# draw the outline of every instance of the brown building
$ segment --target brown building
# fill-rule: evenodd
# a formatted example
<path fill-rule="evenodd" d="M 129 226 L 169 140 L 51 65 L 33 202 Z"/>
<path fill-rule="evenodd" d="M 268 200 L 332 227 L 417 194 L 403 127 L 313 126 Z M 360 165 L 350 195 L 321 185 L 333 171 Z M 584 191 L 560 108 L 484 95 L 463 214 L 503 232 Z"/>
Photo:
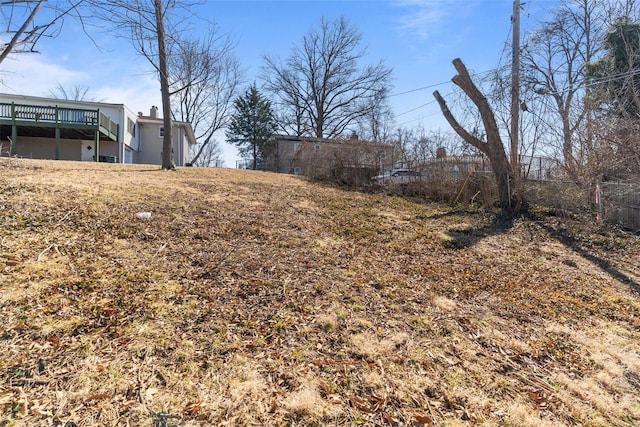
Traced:
<path fill-rule="evenodd" d="M 331 139 L 280 135 L 276 135 L 271 150 L 265 157 L 264 169 L 280 173 L 285 173 L 308 176 L 314 178 L 333 178 L 351 181 L 368 181 L 379 172 L 381 165 L 387 163 L 394 162 L 394 154 L 399 157 L 399 152 L 394 153 L 394 146 L 386 144 L 368 142 L 358 139 L 356 135 L 348 139 Z"/>

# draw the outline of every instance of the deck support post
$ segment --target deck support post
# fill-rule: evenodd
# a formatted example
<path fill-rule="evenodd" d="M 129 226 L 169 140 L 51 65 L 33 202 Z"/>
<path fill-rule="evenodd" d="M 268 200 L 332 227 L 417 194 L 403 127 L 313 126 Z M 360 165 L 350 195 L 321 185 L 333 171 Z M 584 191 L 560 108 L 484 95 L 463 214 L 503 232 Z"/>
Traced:
<path fill-rule="evenodd" d="M 17 138 L 18 140 L 17 131 L 16 118 L 15 103 L 12 102 L 11 106 L 12 128 L 12 132 L 10 144 L 10 155 L 12 156 L 16 156 L 17 154 Z"/>
<path fill-rule="evenodd" d="M 99 130 L 96 130 L 94 139 L 95 151 L 95 161 L 98 162 L 99 162 L 99 151 L 100 153 L 99 147 L 99 143 L 100 139 L 99 134 Z"/>
<path fill-rule="evenodd" d="M 60 158 L 60 133 L 60 129 L 56 124 L 55 131 L 55 160 L 59 160 Z"/>

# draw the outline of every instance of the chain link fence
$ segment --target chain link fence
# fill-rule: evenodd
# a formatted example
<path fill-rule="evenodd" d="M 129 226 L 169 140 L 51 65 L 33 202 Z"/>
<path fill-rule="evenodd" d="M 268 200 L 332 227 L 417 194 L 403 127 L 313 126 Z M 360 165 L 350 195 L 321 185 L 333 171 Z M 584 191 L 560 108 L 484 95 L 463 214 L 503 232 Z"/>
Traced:
<path fill-rule="evenodd" d="M 587 214 L 604 223 L 615 224 L 623 228 L 636 232 L 640 232 L 640 183 L 622 183 L 606 182 L 595 185 L 583 184 L 568 180 L 559 162 L 554 159 L 539 157 L 522 158 L 522 175 L 524 179 L 525 199 L 531 204 L 550 209 L 558 215 Z M 411 175 L 407 178 L 386 179 L 379 181 L 385 183 L 418 181 L 407 190 L 432 200 L 484 206 L 496 205 L 497 191 L 489 162 L 482 156 L 461 156 L 437 159 L 427 162 L 383 165 L 382 170 L 387 174 L 402 170 L 417 171 L 419 175 Z"/>
<path fill-rule="evenodd" d="M 598 211 L 598 219 L 603 222 L 615 224 L 620 226 L 637 232 L 640 231 L 640 184 L 636 183 L 623 183 L 603 182 L 596 185 L 595 194 L 595 198 Z"/>

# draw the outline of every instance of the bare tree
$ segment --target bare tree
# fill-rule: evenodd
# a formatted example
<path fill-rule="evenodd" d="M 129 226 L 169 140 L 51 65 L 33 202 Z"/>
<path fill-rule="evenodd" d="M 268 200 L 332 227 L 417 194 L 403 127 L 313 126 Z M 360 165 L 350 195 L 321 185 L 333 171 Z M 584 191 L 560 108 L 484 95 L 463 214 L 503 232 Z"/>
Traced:
<path fill-rule="evenodd" d="M 552 19 L 541 24 L 539 28 L 529 34 L 521 56 L 524 69 L 522 80 L 526 91 L 530 96 L 525 108 L 534 110 L 534 103 L 543 103 L 552 110 L 540 112 L 545 117 L 550 132 L 559 134 L 564 165 L 570 176 L 576 176 L 581 161 L 576 157 L 585 141 L 580 138 L 588 136 L 583 130 L 590 109 L 586 99 L 585 80 L 589 63 L 594 60 L 602 49 L 603 27 L 601 23 L 605 21 L 606 13 L 602 2 L 593 0 L 581 0 L 563 4 L 554 12 Z M 545 104 L 544 97 L 550 98 L 552 102 Z"/>
<path fill-rule="evenodd" d="M 162 168 L 165 170 L 175 170 L 174 156 L 172 140 L 172 119 L 170 114 L 171 106 L 168 67 L 167 59 L 166 42 L 164 26 L 164 15 L 165 11 L 163 7 L 162 0 L 154 0 L 154 6 L 156 30 L 158 49 L 158 68 L 161 90 L 161 95 L 163 110 L 163 125 L 164 129 L 162 159 Z"/>
<path fill-rule="evenodd" d="M 300 91 L 304 85 L 300 76 L 291 70 L 280 66 L 276 66 L 271 58 L 266 58 L 267 64 L 273 64 L 268 72 L 268 76 L 263 76 L 267 82 L 266 89 L 277 96 L 275 102 L 276 110 L 274 114 L 276 118 L 278 127 L 283 133 L 296 136 L 313 135 L 312 127 L 310 123 L 307 119 L 305 94 Z"/>
<path fill-rule="evenodd" d="M 234 42 L 227 36 L 218 34 L 217 29 L 213 28 L 205 40 L 183 40 L 174 46 L 174 51 L 169 56 L 169 68 L 172 76 L 171 85 L 173 101 L 172 115 L 174 119 L 191 123 L 198 143 L 196 150 L 192 152 L 191 164 L 201 164 L 197 161 L 203 155 L 211 160 L 211 153 L 219 151 L 209 145 L 217 145 L 217 141 L 213 139 L 215 133 L 229 124 L 233 100 L 238 94 L 238 90 L 244 74 L 237 59 L 233 54 Z"/>
<path fill-rule="evenodd" d="M 164 135 L 163 139 L 162 162 L 162 170 L 175 170 L 174 155 L 172 141 L 172 126 L 170 82 L 167 45 L 173 46 L 179 43 L 179 36 L 183 31 L 179 25 L 184 21 L 175 13 L 180 10 L 185 10 L 195 3 L 181 0 L 89 0 L 103 18 L 107 20 L 118 29 L 127 33 L 135 49 L 148 60 L 158 74 L 162 101 Z M 169 31 L 164 30 L 168 24 Z"/>
<path fill-rule="evenodd" d="M 329 23 L 323 17 L 319 29 L 313 29 L 303 38 L 302 47 L 294 47 L 291 55 L 285 62 L 266 56 L 263 77 L 265 81 L 265 89 L 277 97 L 276 106 L 286 113 L 286 124 L 296 129 L 297 133 L 330 138 L 340 136 L 350 126 L 355 124 L 369 112 L 376 99 L 389 85 L 391 70 L 381 62 L 361 67 L 359 63 L 365 56 L 366 50 L 359 47 L 362 37 L 356 27 L 351 25 L 343 17 Z"/>
<path fill-rule="evenodd" d="M 220 144 L 216 141 L 213 141 L 202 148 L 199 143 L 191 148 L 191 156 L 197 160 L 191 165 L 202 167 L 223 167 L 225 162 L 222 156 L 223 154 Z M 197 153 L 199 157 L 195 157 Z"/>
<path fill-rule="evenodd" d="M 76 85 L 70 88 L 66 88 L 59 83 L 56 88 L 57 89 L 49 91 L 49 96 L 55 99 L 61 99 L 79 101 L 94 101 L 94 99 L 88 97 L 88 93 L 90 89 L 88 86 L 84 86 Z"/>
<path fill-rule="evenodd" d="M 371 103 L 364 116 L 359 120 L 358 133 L 363 139 L 378 143 L 389 143 L 391 138 L 392 130 L 394 123 L 394 117 L 393 112 L 388 102 L 388 88 L 382 88 L 370 101 Z"/>
<path fill-rule="evenodd" d="M 445 132 L 439 129 L 428 130 L 420 127 L 412 133 L 406 142 L 406 151 L 408 159 L 414 162 L 420 163 L 424 163 L 430 160 L 443 155 L 448 156 L 457 156 L 467 154 L 469 150 L 465 147 L 463 141 L 450 132 Z"/>
<path fill-rule="evenodd" d="M 49 38 L 56 37 L 62 29 L 64 23 L 64 19 L 68 17 L 78 19 L 84 25 L 84 18 L 80 10 L 83 0 L 54 1 L 40 0 L 1 0 L 0 5 L 0 14 L 3 20 L 3 25 L 6 29 L 5 32 L 12 36 L 8 41 L 0 44 L 0 64 L 12 53 L 37 52 L 36 45 L 43 38 Z"/>
<path fill-rule="evenodd" d="M 640 167 L 640 128 L 637 121 L 640 116 L 640 78 L 637 73 L 640 63 L 640 25 L 637 12 L 630 15 L 618 15 L 607 31 L 604 42 L 605 55 L 589 66 L 590 88 L 589 94 L 597 106 L 590 130 L 594 136 L 590 149 L 588 160 L 592 177 L 611 179 L 626 179 L 637 175 Z M 628 13 L 635 9 L 628 2 L 621 11 Z"/>
<path fill-rule="evenodd" d="M 493 111 L 486 98 L 480 91 L 472 80 L 466 67 L 460 58 L 453 59 L 453 64 L 458 74 L 453 77 L 452 82 L 460 87 L 468 98 L 472 101 L 478 110 L 485 130 L 486 142 L 468 131 L 459 123 L 451 112 L 438 90 L 433 93 L 446 119 L 456 133 L 468 143 L 486 155 L 489 159 L 498 185 L 499 201 L 501 209 L 505 212 L 511 213 L 518 212 L 522 202 L 521 195 L 513 198 L 513 172 L 505 151 Z"/>

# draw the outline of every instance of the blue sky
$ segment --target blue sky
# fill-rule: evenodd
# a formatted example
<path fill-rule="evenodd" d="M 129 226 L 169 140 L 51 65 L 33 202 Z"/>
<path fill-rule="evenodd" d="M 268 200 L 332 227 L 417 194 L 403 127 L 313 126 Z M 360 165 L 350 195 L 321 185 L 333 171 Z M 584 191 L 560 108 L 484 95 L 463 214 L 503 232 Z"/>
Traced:
<path fill-rule="evenodd" d="M 190 28 L 194 33 L 207 31 L 211 22 L 215 22 L 221 32 L 229 34 L 237 43 L 235 53 L 246 70 L 247 84 L 257 79 L 265 54 L 283 59 L 311 28 L 318 25 L 322 17 L 330 20 L 344 16 L 361 31 L 364 45 L 367 49 L 367 62 L 375 63 L 381 59 L 394 70 L 391 103 L 398 125 L 405 127 L 448 128 L 433 100 L 432 91 L 438 89 L 445 95 L 454 90 L 450 80 L 455 73 L 450 61 L 459 56 L 472 72 L 483 72 L 509 62 L 505 42 L 510 41 L 512 0 L 382 0 L 364 1 L 356 0 L 334 1 L 304 0 L 274 1 L 208 1 L 192 9 L 195 17 Z M 151 105 L 160 105 L 159 85 L 145 60 L 134 53 L 128 41 L 98 29 L 91 29 L 90 34 L 101 50 L 85 35 L 77 24 L 68 21 L 59 36 L 38 45 L 40 54 L 14 55 L 0 65 L 0 91 L 45 97 L 59 84 L 68 89 L 76 85 L 89 87 L 89 96 L 97 100 L 125 104 L 135 112 L 141 111 L 147 113 Z M 523 31 L 545 18 L 548 11 L 559 2 L 552 0 L 531 0 L 524 3 L 521 16 Z M 234 167 L 237 156 L 234 147 L 225 147 L 226 166 Z"/>

